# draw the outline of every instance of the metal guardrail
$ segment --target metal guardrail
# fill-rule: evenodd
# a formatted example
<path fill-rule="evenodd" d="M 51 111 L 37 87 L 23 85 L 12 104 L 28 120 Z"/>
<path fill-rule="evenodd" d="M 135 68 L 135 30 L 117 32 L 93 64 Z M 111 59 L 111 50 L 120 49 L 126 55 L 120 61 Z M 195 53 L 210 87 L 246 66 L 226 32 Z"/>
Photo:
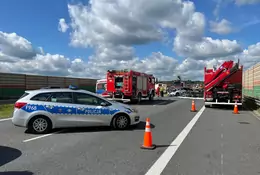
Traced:
<path fill-rule="evenodd" d="M 256 105 L 260 106 L 260 99 L 256 99 L 252 97 L 244 96 L 243 95 L 243 100 L 244 102 L 246 98 L 247 99 L 255 102 Z"/>

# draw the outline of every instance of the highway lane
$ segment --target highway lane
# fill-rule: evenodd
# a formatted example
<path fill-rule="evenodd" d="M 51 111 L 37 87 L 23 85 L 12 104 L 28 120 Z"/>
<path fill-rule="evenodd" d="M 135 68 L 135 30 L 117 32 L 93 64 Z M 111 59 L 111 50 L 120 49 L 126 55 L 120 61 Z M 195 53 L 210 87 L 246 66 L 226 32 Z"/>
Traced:
<path fill-rule="evenodd" d="M 89 174 L 93 175 L 98 174 L 102 175 L 109 174 L 118 174 L 122 175 L 127 174 L 145 174 L 146 172 L 187 124 L 194 117 L 195 113 L 190 112 L 191 105 L 191 101 L 180 99 L 171 102 L 174 98 L 164 98 L 168 101 L 156 101 L 152 104 L 145 102 L 140 105 L 134 105 L 139 111 L 145 122 L 145 117 L 150 117 L 152 126 L 153 142 L 159 146 L 154 150 L 144 150 L 140 149 L 143 140 L 144 128 L 144 123 L 135 128 L 127 131 L 110 131 L 107 127 L 97 128 L 75 129 L 70 129 L 57 134 L 23 143 L 22 140 L 35 136 L 29 135 L 24 135 L 19 128 L 16 137 L 14 128 L 7 125 L 11 122 L 6 120 L 5 124 L 0 123 L 0 129 L 4 124 L 6 128 L 0 131 L 6 133 L 11 132 L 16 141 L 10 141 L 5 134 L 4 144 L 22 151 L 22 155 L 14 160 L 0 167 L 0 171 L 29 171 L 38 174 L 60 174 L 64 175 L 79 174 Z M 198 109 L 202 107 L 202 101 L 196 99 L 196 105 Z"/>
<path fill-rule="evenodd" d="M 186 138 L 176 153 L 163 171 L 162 175 L 178 174 L 187 175 L 243 175 L 260 174 L 260 135 L 259 137 L 260 129 L 260 121 L 256 118 L 246 111 L 240 111 L 241 114 L 237 115 L 232 114 L 232 110 L 213 108 L 209 108 L 203 113 L 190 134 Z"/>

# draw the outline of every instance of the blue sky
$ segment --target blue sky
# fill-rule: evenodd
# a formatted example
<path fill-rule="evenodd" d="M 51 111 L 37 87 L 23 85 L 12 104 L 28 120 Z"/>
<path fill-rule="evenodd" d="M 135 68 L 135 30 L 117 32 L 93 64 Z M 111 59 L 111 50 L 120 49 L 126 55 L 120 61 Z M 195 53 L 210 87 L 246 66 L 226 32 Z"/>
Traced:
<path fill-rule="evenodd" d="M 75 3 L 82 2 L 86 4 L 87 0 L 82 1 L 78 0 L 46 0 L 42 1 L 30 0 L 25 0 L 21 1 L 17 0 L 0 0 L 0 31 L 8 33 L 14 32 L 30 41 L 34 47 L 42 47 L 46 53 L 55 54 L 61 54 L 73 59 L 80 57 L 87 60 L 88 56 L 93 55 L 93 50 L 84 48 L 75 48 L 69 45 L 70 41 L 70 28 L 68 32 L 62 33 L 58 30 L 58 23 L 60 18 L 65 18 L 66 22 L 70 24 L 70 19 L 67 6 L 69 2 L 75 4 Z M 248 46 L 259 42 L 260 12 L 259 14 L 260 4 L 238 6 L 233 3 L 221 3 L 220 6 L 218 15 L 219 19 L 228 19 L 236 29 L 241 29 L 236 32 L 226 35 L 219 35 L 209 31 L 209 20 L 217 20 L 213 13 L 219 0 L 193 0 L 197 11 L 204 14 L 207 22 L 205 30 L 205 36 L 211 37 L 214 39 L 222 39 L 237 40 L 242 45 L 245 50 Z M 180 59 L 184 59 L 175 53 L 174 54 L 172 43 L 168 44 L 161 42 L 155 42 L 145 45 L 134 46 L 136 55 L 137 56 L 142 58 L 148 56 L 153 52 L 161 52 L 165 55 Z M 170 37 L 169 38 L 173 40 L 175 33 L 174 31 L 170 31 Z"/>

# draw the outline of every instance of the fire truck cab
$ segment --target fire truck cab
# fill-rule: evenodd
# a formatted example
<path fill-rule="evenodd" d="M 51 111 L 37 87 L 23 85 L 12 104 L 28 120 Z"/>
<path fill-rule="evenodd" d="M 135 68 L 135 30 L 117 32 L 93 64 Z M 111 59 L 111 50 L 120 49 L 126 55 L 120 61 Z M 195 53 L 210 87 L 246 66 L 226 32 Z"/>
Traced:
<path fill-rule="evenodd" d="M 131 70 L 108 70 L 107 73 L 107 92 L 113 100 L 134 101 L 140 102 L 143 98 L 149 98 L 149 100 L 153 100 L 153 99 L 155 95 L 155 77 L 152 75 Z"/>

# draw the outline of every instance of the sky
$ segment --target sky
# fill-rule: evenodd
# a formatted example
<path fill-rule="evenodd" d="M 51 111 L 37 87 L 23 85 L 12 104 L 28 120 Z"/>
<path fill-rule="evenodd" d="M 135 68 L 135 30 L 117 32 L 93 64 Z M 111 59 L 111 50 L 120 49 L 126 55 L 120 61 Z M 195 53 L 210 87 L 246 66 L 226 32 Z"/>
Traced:
<path fill-rule="evenodd" d="M 140 0 L 134 2 L 130 0 L 46 0 L 42 1 L 28 0 L 19 1 L 15 0 L 0 0 L 0 72 L 6 72 L 61 76 L 66 76 L 86 78 L 104 78 L 107 70 L 112 69 L 131 69 L 152 74 L 161 80 L 173 80 L 179 75 L 184 79 L 203 80 L 203 71 L 205 66 L 219 65 L 226 60 L 240 60 L 245 70 L 260 61 L 260 39 L 259 35 L 260 21 L 260 0 L 195 0 L 191 1 L 173 0 Z"/>

